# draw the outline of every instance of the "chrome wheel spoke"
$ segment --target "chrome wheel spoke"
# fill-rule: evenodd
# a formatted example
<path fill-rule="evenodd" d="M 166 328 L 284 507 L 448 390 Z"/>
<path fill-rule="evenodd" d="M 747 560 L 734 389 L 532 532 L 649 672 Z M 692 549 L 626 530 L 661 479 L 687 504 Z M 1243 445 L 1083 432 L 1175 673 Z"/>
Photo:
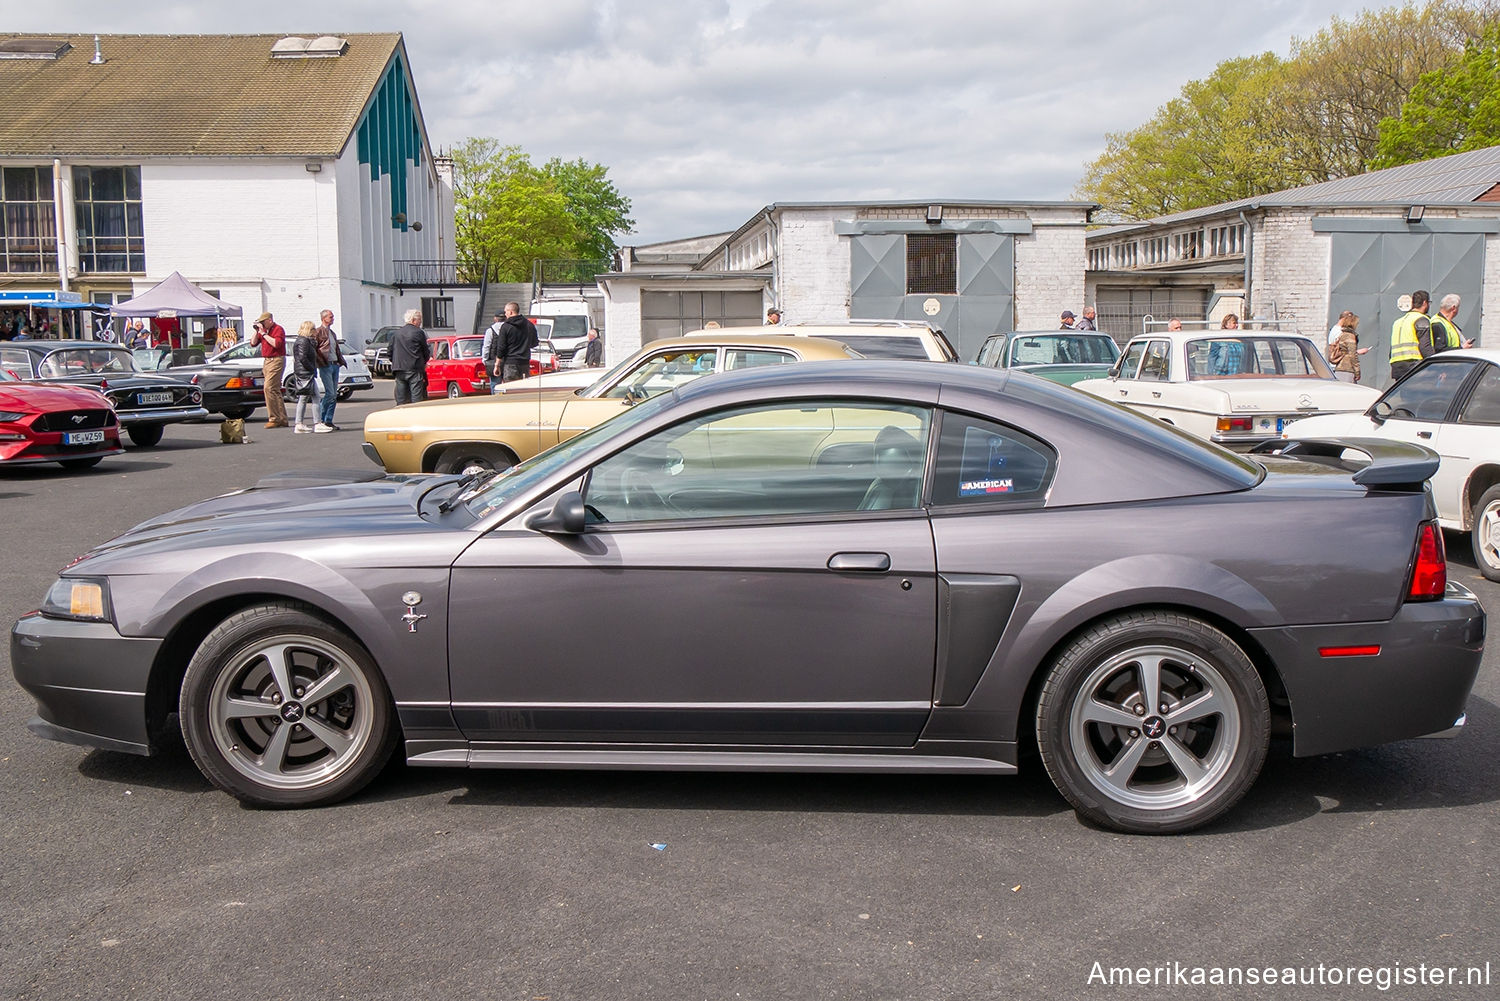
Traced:
<path fill-rule="evenodd" d="M 308 716 L 303 719 L 302 723 L 311 734 L 328 747 L 336 758 L 342 755 L 351 747 L 353 739 L 342 731 L 315 717 Z"/>
<path fill-rule="evenodd" d="M 348 677 L 341 666 L 335 665 L 333 669 L 319 679 L 305 691 L 299 700 L 308 705 L 313 705 L 325 699 L 335 692 L 353 684 L 352 680 Z"/>
<path fill-rule="evenodd" d="M 1203 782 L 1208 773 L 1206 769 L 1196 756 L 1173 736 L 1167 736 L 1160 743 L 1174 766 L 1183 777 L 1190 789 L 1196 787 Z"/>
<path fill-rule="evenodd" d="M 1160 697 L 1160 676 L 1163 657 L 1153 654 L 1139 657 L 1137 670 L 1140 686 L 1140 694 L 1147 714 L 1154 714 L 1158 708 Z"/>
<path fill-rule="evenodd" d="M 284 643 L 259 650 L 258 655 L 266 659 L 277 689 L 283 700 L 289 700 L 294 698 L 290 667 L 293 647 Z"/>
<path fill-rule="evenodd" d="M 1223 713 L 1225 708 L 1221 699 L 1215 691 L 1207 690 L 1191 700 L 1179 706 L 1163 717 L 1169 725 L 1183 724 Z"/>
<path fill-rule="evenodd" d="M 225 719 L 236 719 L 266 717 L 278 715 L 278 707 L 271 702 L 255 698 L 227 698 L 223 706 L 223 715 Z"/>
<path fill-rule="evenodd" d="M 1137 715 L 1090 697 L 1082 708 L 1082 719 L 1087 722 L 1112 726 L 1132 728 L 1139 726 L 1140 721 Z"/>
<path fill-rule="evenodd" d="M 1148 749 L 1150 742 L 1144 739 L 1134 739 L 1127 742 L 1121 752 L 1101 773 L 1103 779 L 1111 786 L 1122 792 L 1126 790 L 1142 758 Z"/>
<path fill-rule="evenodd" d="M 291 725 L 283 724 L 276 729 L 256 763 L 260 768 L 278 774 L 282 772 L 292 729 Z"/>

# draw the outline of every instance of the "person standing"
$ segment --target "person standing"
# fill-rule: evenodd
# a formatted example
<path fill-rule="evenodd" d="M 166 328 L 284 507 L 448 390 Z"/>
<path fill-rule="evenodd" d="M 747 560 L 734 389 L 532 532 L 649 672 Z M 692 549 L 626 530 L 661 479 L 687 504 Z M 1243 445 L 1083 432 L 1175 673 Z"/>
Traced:
<path fill-rule="evenodd" d="M 1074 325 L 1074 329 L 1092 331 L 1097 330 L 1096 321 L 1096 308 L 1090 305 L 1085 305 L 1082 310 L 1082 318 L 1077 321 Z"/>
<path fill-rule="evenodd" d="M 1393 382 L 1400 380 L 1427 356 L 1433 353 L 1431 342 L 1431 322 L 1425 313 L 1431 300 L 1426 290 L 1416 290 L 1411 295 L 1410 309 L 1393 323 L 1390 347 L 1390 374 Z M 1422 350 L 1423 341 L 1427 344 L 1427 351 Z"/>
<path fill-rule="evenodd" d="M 322 392 L 319 404 L 319 420 L 313 431 L 323 433 L 339 430 L 333 421 L 340 371 L 345 361 L 338 338 L 333 328 L 335 314 L 328 308 L 320 313 L 321 324 L 314 331 L 318 365 L 317 374 Z"/>
<path fill-rule="evenodd" d="M 1328 348 L 1328 359 L 1335 367 L 1335 377 L 1344 382 L 1358 383 L 1362 377 L 1359 356 L 1368 352 L 1369 347 L 1359 348 L 1357 332 L 1358 316 L 1351 311 L 1344 311 L 1340 316 L 1340 337 Z"/>
<path fill-rule="evenodd" d="M 777 307 L 772 307 L 767 310 L 766 317 L 766 325 L 779 325 L 782 321 L 782 312 Z"/>
<path fill-rule="evenodd" d="M 409 403 L 426 401 L 427 395 L 426 364 L 430 356 L 427 335 L 420 325 L 422 314 L 420 309 L 411 309 L 404 314 L 405 324 L 391 337 L 390 356 L 395 386 L 395 402 L 398 406 Z"/>
<path fill-rule="evenodd" d="M 482 359 L 489 376 L 490 392 L 493 396 L 499 393 L 503 372 L 502 364 L 503 326 L 504 313 L 496 311 L 493 315 L 493 322 L 485 331 L 482 347 Z"/>
<path fill-rule="evenodd" d="M 258 318 L 253 327 L 250 343 L 259 347 L 262 359 L 265 398 L 268 415 L 265 425 L 267 429 L 289 426 L 282 391 L 282 380 L 285 368 L 286 336 L 284 329 L 275 323 L 271 312 L 264 312 Z"/>
<path fill-rule="evenodd" d="M 1456 321 L 1456 315 L 1460 308 L 1461 298 L 1458 294 L 1449 293 L 1442 298 L 1439 310 L 1430 317 L 1434 333 L 1433 340 L 1437 341 L 1440 334 L 1444 337 L 1447 349 L 1470 348 L 1474 345 L 1473 339 L 1465 339 Z"/>
<path fill-rule="evenodd" d="M 314 433 L 314 428 L 305 422 L 308 405 L 314 395 L 314 383 L 318 375 L 319 366 L 315 327 L 312 321 L 303 321 L 300 325 L 292 350 L 293 370 L 292 376 L 288 381 L 289 393 L 296 401 L 294 434 Z"/>
<path fill-rule="evenodd" d="M 502 325 L 502 345 L 501 349 L 503 362 L 502 381 L 508 382 L 526 378 L 529 374 L 531 353 L 538 343 L 538 335 L 535 325 L 521 313 L 517 302 L 508 302 L 505 307 L 505 316 Z"/>
<path fill-rule="evenodd" d="M 1059 329 L 1075 329 L 1075 315 L 1071 310 L 1066 310 L 1061 313 Z"/>
<path fill-rule="evenodd" d="M 585 367 L 602 367 L 604 363 L 604 347 L 599 337 L 598 328 L 590 326 L 587 333 L 587 342 L 585 354 Z"/>

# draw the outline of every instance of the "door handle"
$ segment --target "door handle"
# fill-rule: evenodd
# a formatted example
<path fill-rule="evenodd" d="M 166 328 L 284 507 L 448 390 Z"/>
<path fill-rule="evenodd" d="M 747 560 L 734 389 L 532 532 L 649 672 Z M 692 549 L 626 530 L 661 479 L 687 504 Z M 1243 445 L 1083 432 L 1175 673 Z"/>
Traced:
<path fill-rule="evenodd" d="M 1420 431 L 1416 433 L 1418 438 L 1429 439 L 1433 436 L 1431 431 Z"/>
<path fill-rule="evenodd" d="M 1123 397 L 1128 395 L 1128 389 L 1119 389 L 1119 395 Z"/>
<path fill-rule="evenodd" d="M 1159 399 L 1162 395 L 1160 391 L 1152 391 L 1153 398 Z"/>
<path fill-rule="evenodd" d="M 885 572 L 891 568 L 891 560 L 889 554 L 874 552 L 846 552 L 833 554 L 826 563 L 829 570 L 840 571 Z"/>

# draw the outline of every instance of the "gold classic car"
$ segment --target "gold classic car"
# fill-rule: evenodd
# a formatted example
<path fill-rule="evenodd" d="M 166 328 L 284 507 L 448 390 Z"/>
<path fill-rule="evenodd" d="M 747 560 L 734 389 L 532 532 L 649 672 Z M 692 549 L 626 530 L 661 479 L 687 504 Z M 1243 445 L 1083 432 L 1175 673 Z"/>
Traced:
<path fill-rule="evenodd" d="M 363 448 L 367 456 L 391 473 L 437 472 L 448 473 L 508 467 L 606 420 L 641 401 L 701 377 L 720 372 L 799 361 L 852 359 L 861 356 L 841 342 L 819 338 L 753 334 L 738 335 L 728 329 L 705 334 L 655 340 L 584 388 L 508 393 L 504 395 L 434 400 L 378 411 L 365 418 Z"/>

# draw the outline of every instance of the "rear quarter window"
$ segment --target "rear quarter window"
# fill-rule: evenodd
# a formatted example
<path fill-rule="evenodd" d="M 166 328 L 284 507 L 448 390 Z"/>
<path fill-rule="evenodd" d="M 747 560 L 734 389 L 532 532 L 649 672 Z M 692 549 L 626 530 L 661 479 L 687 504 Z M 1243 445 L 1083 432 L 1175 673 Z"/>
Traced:
<path fill-rule="evenodd" d="M 951 413 L 944 416 L 939 440 L 932 501 L 934 505 L 1042 502 L 1052 480 L 1057 455 L 1050 446 L 1019 430 L 980 418 Z"/>

